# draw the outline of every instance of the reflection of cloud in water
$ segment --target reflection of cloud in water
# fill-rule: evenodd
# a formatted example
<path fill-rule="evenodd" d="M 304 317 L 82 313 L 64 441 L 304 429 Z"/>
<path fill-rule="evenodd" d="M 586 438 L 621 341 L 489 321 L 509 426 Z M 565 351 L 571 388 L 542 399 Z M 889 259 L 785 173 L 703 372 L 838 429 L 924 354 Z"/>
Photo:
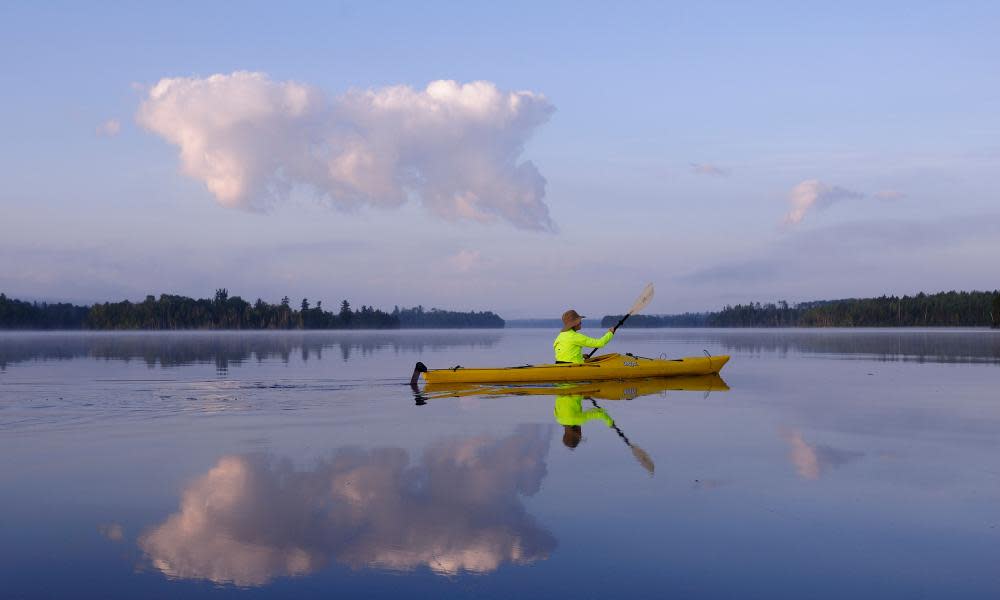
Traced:
<path fill-rule="evenodd" d="M 124 530 L 121 524 L 115 523 L 109 523 L 107 524 L 102 524 L 98 526 L 98 532 L 107 539 L 114 542 L 120 542 L 124 540 Z"/>
<path fill-rule="evenodd" d="M 355 568 L 372 567 L 408 571 L 424 565 L 441 574 L 491 572 L 505 562 L 524 564 L 546 558 L 556 545 L 554 537 L 527 514 L 518 494 L 532 495 L 540 489 L 551 435 L 550 426 L 522 426 L 512 435 L 499 439 L 487 436 L 443 441 L 426 449 L 419 464 L 410 464 L 408 453 L 399 448 L 341 449 L 308 471 L 296 470 L 289 461 L 261 455 L 228 455 L 184 491 L 179 511 L 140 538 L 139 544 L 157 568 L 170 577 L 201 579 L 244 586 L 263 585 L 275 577 L 308 574 L 333 559 Z"/>
<path fill-rule="evenodd" d="M 862 457 L 865 453 L 834 448 L 829 446 L 808 444 L 798 430 L 781 429 L 781 436 L 789 445 L 789 457 L 799 476 L 805 479 L 816 480 L 820 478 L 822 474 L 832 468 L 836 468 Z"/>

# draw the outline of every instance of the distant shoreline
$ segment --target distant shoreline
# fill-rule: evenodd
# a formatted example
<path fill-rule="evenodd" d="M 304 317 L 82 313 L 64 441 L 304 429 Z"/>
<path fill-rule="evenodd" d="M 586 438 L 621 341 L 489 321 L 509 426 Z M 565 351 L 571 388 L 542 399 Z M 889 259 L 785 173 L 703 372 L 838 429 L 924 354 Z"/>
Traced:
<path fill-rule="evenodd" d="M 625 322 L 624 327 L 633 328 L 707 327 L 730 328 L 774 328 L 781 327 L 814 328 L 979 327 L 1000 327 L 1000 290 L 989 291 L 921 293 L 914 296 L 840 299 L 805 302 L 793 305 L 783 301 L 764 304 L 753 302 L 747 304 L 727 305 L 721 311 L 672 315 L 634 315 Z M 621 315 L 606 315 L 601 321 L 601 327 L 611 327 L 621 319 Z"/>
<path fill-rule="evenodd" d="M 395 307 L 391 313 L 364 304 L 357 310 L 345 299 L 336 313 L 323 309 L 321 301 L 312 306 L 306 298 L 295 309 L 287 296 L 277 305 L 258 299 L 252 304 L 220 287 L 213 299 L 195 299 L 174 295 L 148 296 L 141 302 L 126 301 L 80 306 L 67 303 L 45 303 L 20 301 L 0 293 L 0 331 L 250 331 L 480 329 L 561 329 L 561 320 L 550 318 L 504 319 L 491 311 L 459 311 Z M 800 328 L 804 329 L 1000 327 L 1000 291 L 922 293 L 912 296 L 811 301 L 792 305 L 786 302 L 727 305 L 721 311 L 664 315 L 634 314 L 623 325 L 630 329 L 679 328 Z M 619 322 L 621 315 L 605 315 L 598 327 L 609 328 Z"/>

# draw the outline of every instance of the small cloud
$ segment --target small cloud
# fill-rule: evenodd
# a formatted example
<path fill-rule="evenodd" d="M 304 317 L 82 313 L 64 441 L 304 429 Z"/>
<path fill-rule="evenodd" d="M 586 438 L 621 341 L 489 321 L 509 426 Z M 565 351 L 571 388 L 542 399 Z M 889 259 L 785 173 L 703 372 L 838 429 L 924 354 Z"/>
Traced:
<path fill-rule="evenodd" d="M 100 124 L 96 129 L 96 135 L 103 137 L 113 137 L 118 135 L 121 130 L 121 122 L 117 119 L 110 119 Z"/>
<path fill-rule="evenodd" d="M 456 254 L 448 257 L 447 262 L 456 270 L 463 273 L 468 272 L 478 267 L 482 264 L 481 255 L 480 251 L 474 250 L 462 249 Z"/>
<path fill-rule="evenodd" d="M 822 210 L 841 200 L 863 198 L 864 194 L 833 185 L 829 185 L 817 180 L 805 180 L 794 187 L 789 194 L 789 201 L 792 209 L 786 214 L 784 221 L 785 225 L 796 225 L 800 223 L 808 212 L 814 209 Z"/>
<path fill-rule="evenodd" d="M 98 526 L 98 532 L 107 539 L 113 542 L 120 542 L 124 540 L 124 530 L 121 524 L 115 523 L 110 523 L 108 524 L 102 524 Z"/>
<path fill-rule="evenodd" d="M 898 190 L 884 190 L 877 192 L 873 195 L 876 199 L 890 201 L 904 199 L 907 195 L 903 192 Z"/>
<path fill-rule="evenodd" d="M 726 167 L 711 164 L 695 163 L 691 163 L 691 171 L 696 174 L 719 177 L 728 177 L 731 173 L 731 169 Z"/>

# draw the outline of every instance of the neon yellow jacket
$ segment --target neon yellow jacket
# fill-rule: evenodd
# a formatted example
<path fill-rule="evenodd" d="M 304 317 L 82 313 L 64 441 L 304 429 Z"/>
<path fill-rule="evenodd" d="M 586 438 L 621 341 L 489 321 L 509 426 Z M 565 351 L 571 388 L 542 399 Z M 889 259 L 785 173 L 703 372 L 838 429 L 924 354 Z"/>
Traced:
<path fill-rule="evenodd" d="M 555 403 L 554 414 L 558 423 L 565 426 L 582 425 L 586 422 L 591 420 L 598 419 L 604 422 L 609 427 L 615 424 L 613 420 L 602 408 L 596 408 L 585 410 L 582 407 L 582 395 L 568 395 L 556 396 Z"/>
<path fill-rule="evenodd" d="M 553 344 L 555 355 L 555 361 L 560 362 L 583 363 L 582 347 L 601 348 L 611 341 L 613 334 L 609 330 L 605 335 L 600 338 L 591 338 L 573 330 L 569 330 L 560 333 L 555 339 Z"/>

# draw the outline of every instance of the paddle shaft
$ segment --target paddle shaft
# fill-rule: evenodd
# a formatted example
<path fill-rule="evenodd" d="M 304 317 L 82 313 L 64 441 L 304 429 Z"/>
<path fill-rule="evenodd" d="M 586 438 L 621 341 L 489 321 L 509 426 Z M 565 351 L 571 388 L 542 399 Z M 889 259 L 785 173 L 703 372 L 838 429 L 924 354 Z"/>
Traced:
<path fill-rule="evenodd" d="M 612 329 L 612 333 L 616 332 L 617 329 L 624 324 L 627 319 L 632 315 L 629 313 L 624 316 Z M 598 349 L 594 348 L 586 357 L 588 359 L 594 355 Z"/>
<path fill-rule="evenodd" d="M 616 424 L 613 423 L 611 426 L 630 448 L 633 447 L 631 443 L 625 435 Z M 596 402 L 593 398 L 589 398 L 593 404 L 597 408 L 603 410 Z"/>
<path fill-rule="evenodd" d="M 627 313 L 622 318 L 611 330 L 613 334 L 617 329 L 622 326 L 631 315 L 636 313 L 646 307 L 652 299 L 654 295 L 654 288 L 651 282 L 645 288 Z M 585 358 L 590 359 L 596 353 L 597 348 L 594 348 Z"/>

